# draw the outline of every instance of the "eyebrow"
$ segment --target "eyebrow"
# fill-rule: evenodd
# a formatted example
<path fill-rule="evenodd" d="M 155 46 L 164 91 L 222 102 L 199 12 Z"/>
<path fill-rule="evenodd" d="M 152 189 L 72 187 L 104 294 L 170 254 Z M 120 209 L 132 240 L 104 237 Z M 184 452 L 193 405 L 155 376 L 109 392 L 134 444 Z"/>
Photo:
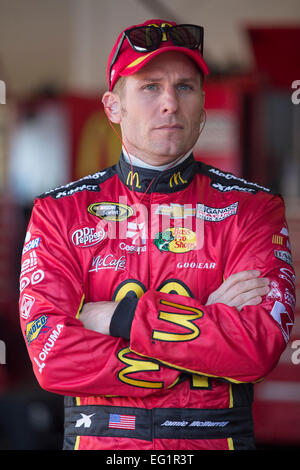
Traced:
<path fill-rule="evenodd" d="M 140 81 L 142 82 L 146 82 L 151 83 L 163 81 L 164 77 L 157 77 L 159 78 L 152 77 L 148 77 L 150 78 L 141 78 Z M 180 78 L 175 81 L 180 83 L 185 82 L 187 83 L 189 82 L 193 82 L 197 81 L 197 78 L 189 77 L 182 77 Z"/>

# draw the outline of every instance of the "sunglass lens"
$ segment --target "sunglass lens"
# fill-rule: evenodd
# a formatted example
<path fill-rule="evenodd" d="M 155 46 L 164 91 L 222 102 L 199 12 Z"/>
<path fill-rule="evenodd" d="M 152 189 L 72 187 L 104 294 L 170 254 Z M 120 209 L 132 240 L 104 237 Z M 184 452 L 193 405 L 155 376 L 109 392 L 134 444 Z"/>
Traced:
<path fill-rule="evenodd" d="M 196 27 L 189 25 L 183 25 L 181 26 L 176 26 L 169 29 L 168 33 L 175 44 L 181 46 L 186 47 L 192 49 L 196 49 L 201 45 L 202 41 L 202 35 L 201 28 Z"/>
<path fill-rule="evenodd" d="M 161 32 L 159 28 L 150 26 L 148 27 L 136 28 L 131 30 L 128 34 L 129 39 L 132 46 L 136 50 L 140 52 L 144 52 L 149 51 L 156 49 L 159 45 L 161 40 Z"/>

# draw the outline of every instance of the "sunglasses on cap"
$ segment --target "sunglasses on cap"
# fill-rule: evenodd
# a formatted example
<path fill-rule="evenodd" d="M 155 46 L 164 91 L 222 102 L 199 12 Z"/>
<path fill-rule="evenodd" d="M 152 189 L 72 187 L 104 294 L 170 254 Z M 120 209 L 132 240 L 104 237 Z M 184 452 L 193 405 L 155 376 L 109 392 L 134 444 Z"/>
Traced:
<path fill-rule="evenodd" d="M 116 62 L 124 40 L 127 39 L 132 49 L 137 52 L 144 53 L 153 51 L 159 48 L 161 43 L 169 38 L 174 45 L 180 47 L 184 47 L 190 49 L 200 49 L 201 55 L 203 55 L 204 28 L 197 25 L 184 24 L 180 25 L 164 25 L 158 26 L 148 25 L 130 28 L 124 31 L 121 37 L 111 62 L 109 70 L 109 90 L 111 86 L 111 72 L 113 67 Z"/>

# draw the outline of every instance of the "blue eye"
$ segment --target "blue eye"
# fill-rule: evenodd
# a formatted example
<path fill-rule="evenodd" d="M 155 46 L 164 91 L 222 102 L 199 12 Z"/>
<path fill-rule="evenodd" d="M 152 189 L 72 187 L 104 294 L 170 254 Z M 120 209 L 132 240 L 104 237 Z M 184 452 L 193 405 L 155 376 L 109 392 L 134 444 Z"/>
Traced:
<path fill-rule="evenodd" d="M 158 85 L 154 83 L 150 83 L 152 84 L 148 84 L 143 87 L 144 90 L 149 91 L 157 91 L 158 87 Z"/>
<path fill-rule="evenodd" d="M 189 85 L 184 83 L 180 84 L 178 84 L 177 88 L 180 90 L 190 90 L 193 88 Z"/>

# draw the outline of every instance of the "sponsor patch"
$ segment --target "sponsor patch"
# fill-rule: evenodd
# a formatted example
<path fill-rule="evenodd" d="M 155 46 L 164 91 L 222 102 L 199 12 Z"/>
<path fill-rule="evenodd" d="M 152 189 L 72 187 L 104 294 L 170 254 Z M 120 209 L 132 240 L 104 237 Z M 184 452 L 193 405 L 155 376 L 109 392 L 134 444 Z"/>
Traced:
<path fill-rule="evenodd" d="M 91 267 L 88 272 L 97 272 L 103 269 L 113 269 L 114 271 L 123 270 L 125 269 L 126 264 L 126 260 L 125 256 L 120 256 L 122 257 L 116 258 L 114 254 L 109 254 L 104 256 L 98 255 L 100 256 L 93 257 L 93 259 Z"/>
<path fill-rule="evenodd" d="M 128 429 L 135 430 L 136 418 L 134 415 L 132 415 L 114 414 L 110 413 L 109 416 L 109 423 L 108 427 L 110 428 L 121 429 Z"/>
<path fill-rule="evenodd" d="M 212 222 L 217 222 L 222 221 L 231 216 L 236 215 L 238 207 L 238 202 L 235 202 L 229 206 L 222 208 L 215 208 L 207 206 L 201 204 L 197 204 L 196 217 L 199 219 Z"/>
<path fill-rule="evenodd" d="M 274 250 L 274 254 L 277 259 L 279 259 L 284 262 L 290 265 L 291 266 L 293 266 L 292 261 L 292 257 L 290 253 L 286 251 L 280 250 Z"/>
<path fill-rule="evenodd" d="M 27 319 L 29 318 L 32 307 L 35 301 L 35 298 L 27 294 L 24 294 L 21 301 L 20 310 L 20 314 L 22 318 Z"/>
<path fill-rule="evenodd" d="M 283 236 L 275 234 L 272 237 L 272 243 L 274 244 L 281 245 L 282 247 L 283 243 Z"/>
<path fill-rule="evenodd" d="M 60 199 L 61 197 L 70 196 L 77 193 L 77 192 L 86 191 L 90 191 L 99 192 L 100 190 L 99 185 L 87 184 L 82 184 L 82 185 L 74 187 L 75 188 L 65 189 L 60 191 L 55 194 L 55 199 Z"/>
<path fill-rule="evenodd" d="M 129 206 L 121 203 L 107 202 L 100 202 L 98 203 L 94 203 L 88 206 L 88 212 L 93 215 L 101 219 L 118 222 L 126 220 L 134 214 L 134 210 Z"/>
<path fill-rule="evenodd" d="M 95 413 L 88 415 L 81 413 L 80 412 L 81 418 L 77 420 L 75 426 L 76 428 L 84 426 L 82 427 L 86 428 L 90 428 L 90 427 L 92 423 L 91 419 L 95 414 Z"/>
<path fill-rule="evenodd" d="M 226 173 L 218 169 L 210 166 L 208 171 L 210 174 L 215 176 L 215 181 L 212 181 L 211 186 L 216 189 L 222 192 L 226 192 L 236 190 L 234 191 L 247 192 L 255 194 L 259 191 L 262 191 L 270 193 L 270 189 L 253 182 L 248 181 L 243 178 L 238 177 L 230 173 Z"/>
<path fill-rule="evenodd" d="M 282 301 L 282 293 L 280 290 L 279 285 L 277 281 L 272 280 L 270 284 L 271 289 L 270 290 L 266 298 L 270 300 L 275 300 Z"/>
<path fill-rule="evenodd" d="M 30 275 L 28 276 L 23 276 L 20 280 L 20 292 L 22 292 L 27 286 L 31 284 L 34 285 L 39 283 L 44 279 L 45 275 L 44 271 L 40 270 L 37 270 Z"/>
<path fill-rule="evenodd" d="M 290 335 L 293 325 L 293 321 L 290 316 L 286 309 L 285 305 L 278 301 L 276 301 L 270 313 L 272 317 L 279 325 L 281 329 L 283 337 L 287 344 L 288 340 L 289 342 Z"/>
<path fill-rule="evenodd" d="M 221 183 L 217 182 L 212 182 L 211 185 L 213 188 L 221 192 L 237 191 L 242 192 L 247 192 L 255 194 L 257 193 L 257 190 L 252 188 L 240 186 L 241 185 L 222 185 Z"/>
<path fill-rule="evenodd" d="M 20 277 L 22 277 L 30 272 L 35 270 L 37 266 L 38 262 L 37 256 L 35 251 L 33 251 L 29 253 L 29 257 L 23 261 L 21 266 Z"/>
<path fill-rule="evenodd" d="M 196 247 L 196 233 L 188 228 L 178 227 L 172 227 L 174 228 L 169 228 L 162 232 L 157 233 L 153 241 L 156 247 L 162 252 L 185 253 L 194 250 Z"/>
<path fill-rule="evenodd" d="M 295 306 L 296 302 L 295 296 L 286 288 L 285 287 L 284 298 L 285 302 L 291 307 L 293 311 L 295 310 Z"/>
<path fill-rule="evenodd" d="M 180 269 L 216 269 L 216 263 L 214 262 L 180 262 L 178 263 L 177 264 L 177 268 Z"/>
<path fill-rule="evenodd" d="M 46 325 L 48 318 L 46 315 L 42 315 L 37 319 L 28 323 L 26 326 L 26 332 L 25 332 L 28 345 L 30 345 L 32 341 L 36 340 L 40 333 L 46 333 L 50 328 L 46 326 Z"/>
<path fill-rule="evenodd" d="M 238 201 L 229 206 L 222 208 L 216 208 L 208 206 L 201 204 L 197 204 L 196 210 L 188 205 L 173 204 L 167 205 L 159 205 L 155 213 L 159 215 L 164 215 L 168 216 L 172 219 L 184 219 L 190 216 L 196 216 L 198 219 L 212 222 L 216 222 L 224 220 L 232 215 L 236 215 L 238 207 Z"/>
<path fill-rule="evenodd" d="M 38 247 L 40 243 L 40 238 L 41 237 L 37 238 L 24 245 L 24 247 L 22 251 L 22 255 L 23 255 L 29 251 Z"/>
<path fill-rule="evenodd" d="M 105 178 L 102 178 L 106 175 L 106 171 L 101 171 L 103 172 L 98 172 L 94 174 L 83 177 L 76 181 L 71 182 L 53 189 L 46 192 L 39 197 L 44 198 L 48 196 L 48 195 L 55 199 L 60 199 L 61 197 L 70 196 L 78 192 L 87 191 L 99 192 L 100 188 L 99 183 Z"/>
<path fill-rule="evenodd" d="M 168 216 L 172 219 L 184 219 L 191 216 L 195 216 L 196 212 L 194 208 L 189 205 L 184 205 L 172 203 L 170 205 L 166 204 L 158 205 L 157 210 L 156 208 L 155 214 Z"/>
<path fill-rule="evenodd" d="M 105 230 L 101 227 L 97 226 L 98 227 L 82 227 L 75 230 L 73 232 L 71 235 L 71 240 L 74 246 L 78 248 L 88 248 L 97 244 L 101 242 L 105 238 L 106 234 Z"/>
<path fill-rule="evenodd" d="M 280 232 L 280 234 L 286 237 L 289 237 L 289 233 L 287 227 L 283 227 Z"/>
<path fill-rule="evenodd" d="M 38 358 L 34 357 L 34 360 L 39 369 L 39 373 L 41 374 L 46 364 L 45 362 L 48 355 L 51 351 L 55 344 L 64 326 L 63 324 L 57 324 L 55 329 L 53 329 L 46 342 L 43 347 L 43 348 L 38 357 Z"/>

